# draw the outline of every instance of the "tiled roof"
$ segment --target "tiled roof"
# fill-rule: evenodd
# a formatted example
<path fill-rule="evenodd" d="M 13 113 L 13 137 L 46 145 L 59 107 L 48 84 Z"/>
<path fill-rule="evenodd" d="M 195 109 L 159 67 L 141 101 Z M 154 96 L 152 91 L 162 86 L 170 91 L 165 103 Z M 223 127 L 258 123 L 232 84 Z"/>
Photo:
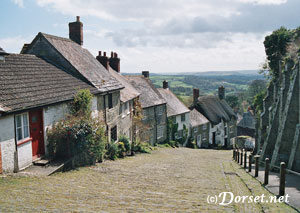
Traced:
<path fill-rule="evenodd" d="M 109 66 L 108 68 L 111 75 L 119 81 L 125 88 L 120 91 L 120 101 L 124 103 L 137 97 L 141 94 L 131 85 L 126 77 L 121 75 L 121 74 L 114 70 Z"/>
<path fill-rule="evenodd" d="M 200 97 L 199 97 L 194 107 L 202 114 L 214 125 L 220 123 L 222 119 L 223 120 L 227 122 L 231 120 L 233 118 L 237 118 L 231 107 L 229 106 L 225 100 L 222 100 L 215 96 L 202 96 Z"/>
<path fill-rule="evenodd" d="M 64 101 L 71 100 L 78 89 L 89 89 L 93 94 L 100 93 L 97 89 L 90 85 L 76 78 L 62 70 L 33 55 L 13 54 L 5 55 L 5 61 L 0 62 L 0 110 L 10 112 L 42 106 Z"/>
<path fill-rule="evenodd" d="M 190 110 L 174 95 L 171 90 L 162 88 L 158 88 L 158 90 L 164 99 L 166 100 L 167 104 L 167 117 L 174 116 L 174 115 L 178 115 L 189 112 Z"/>
<path fill-rule="evenodd" d="M 146 108 L 158 105 L 165 104 L 166 102 L 159 92 L 154 86 L 149 78 L 146 78 L 142 76 L 125 76 L 129 81 L 134 88 L 140 93 L 139 101 L 141 102 L 142 108 Z"/>
<path fill-rule="evenodd" d="M 192 127 L 198 126 L 204 124 L 209 123 L 209 121 L 205 116 L 200 113 L 195 109 L 193 109 L 190 113 L 190 122 Z"/>
<path fill-rule="evenodd" d="M 43 33 L 40 33 L 69 63 L 100 91 L 103 92 L 121 89 L 125 87 L 121 84 L 113 77 L 107 71 L 96 59 L 88 50 L 83 48 L 78 44 L 69 39 L 51 35 Z"/>

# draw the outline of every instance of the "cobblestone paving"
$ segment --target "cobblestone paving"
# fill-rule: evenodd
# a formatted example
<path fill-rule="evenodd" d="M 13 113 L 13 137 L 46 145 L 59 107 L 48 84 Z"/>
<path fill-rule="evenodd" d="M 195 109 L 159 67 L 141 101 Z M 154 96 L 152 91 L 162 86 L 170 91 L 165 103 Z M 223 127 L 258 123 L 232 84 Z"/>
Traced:
<path fill-rule="evenodd" d="M 116 161 L 107 161 L 96 166 L 63 173 L 59 173 L 46 178 L 9 176 L 0 178 L 0 212 L 14 211 L 25 211 L 29 212 L 46 211 L 59 212 L 64 211 L 101 212 L 143 212 L 147 211 L 158 212 L 209 212 L 213 211 L 242 212 L 293 212 L 294 210 L 284 204 L 256 203 L 238 203 L 227 206 L 222 206 L 215 204 L 207 204 L 207 195 L 216 195 L 224 191 L 232 192 L 236 195 L 270 195 L 258 182 L 231 160 L 232 152 L 228 151 L 180 149 L 163 148 L 155 151 L 151 154 L 143 154 Z"/>

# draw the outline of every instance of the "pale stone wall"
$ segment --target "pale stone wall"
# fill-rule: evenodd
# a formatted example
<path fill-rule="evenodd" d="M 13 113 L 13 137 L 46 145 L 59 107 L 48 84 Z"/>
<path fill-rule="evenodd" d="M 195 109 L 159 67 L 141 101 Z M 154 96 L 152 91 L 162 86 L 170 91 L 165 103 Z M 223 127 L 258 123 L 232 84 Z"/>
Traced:
<path fill-rule="evenodd" d="M 28 142 L 21 145 L 18 145 L 18 164 L 19 170 L 21 170 L 31 165 L 32 161 L 32 145 L 31 141 Z"/>
<path fill-rule="evenodd" d="M 0 120 L 0 141 L 1 149 L 2 165 L 2 169 L 4 173 L 9 173 L 14 171 L 15 164 L 15 160 L 14 153 L 16 152 L 14 126 L 14 117 L 15 116 L 11 115 L 9 116 L 1 117 Z"/>
<path fill-rule="evenodd" d="M 65 118 L 69 113 L 69 108 L 66 102 L 61 104 L 53 105 L 52 106 L 44 107 L 43 112 L 43 119 L 44 125 L 43 123 L 44 129 L 44 136 L 45 152 L 46 156 L 48 154 L 47 145 L 48 145 L 47 138 L 47 133 L 51 128 L 54 124 Z"/>

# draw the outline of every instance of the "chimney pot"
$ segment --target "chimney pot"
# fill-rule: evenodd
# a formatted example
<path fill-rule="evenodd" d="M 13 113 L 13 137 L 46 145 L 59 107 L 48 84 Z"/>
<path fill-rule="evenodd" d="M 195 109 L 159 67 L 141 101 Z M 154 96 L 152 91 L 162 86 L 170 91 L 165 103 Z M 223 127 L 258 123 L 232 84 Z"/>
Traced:
<path fill-rule="evenodd" d="M 102 54 L 102 52 L 100 50 L 98 53 L 98 56 L 101 56 Z"/>
<path fill-rule="evenodd" d="M 164 80 L 163 83 L 163 87 L 164 89 L 168 89 L 168 81 Z"/>
<path fill-rule="evenodd" d="M 111 58 L 109 60 L 109 64 L 111 67 L 113 69 L 119 73 L 120 71 L 120 58 L 116 57 L 118 56 L 117 53 L 113 52 L 111 52 Z"/>
<path fill-rule="evenodd" d="M 224 98 L 225 100 L 225 90 L 224 86 L 220 86 L 218 89 L 218 93 L 219 99 L 223 100 Z"/>
<path fill-rule="evenodd" d="M 101 51 L 99 51 L 99 55 L 95 58 L 108 70 L 109 60 L 107 56 L 106 58 L 106 53 L 105 51 L 103 56 L 101 55 Z"/>
<path fill-rule="evenodd" d="M 142 75 L 146 78 L 149 78 L 150 74 L 149 71 L 142 71 Z"/>
<path fill-rule="evenodd" d="M 198 88 L 194 88 L 193 91 L 193 102 L 196 103 L 199 97 L 199 89 Z"/>
<path fill-rule="evenodd" d="M 69 25 L 69 38 L 76 43 L 80 45 L 84 44 L 83 43 L 83 25 L 80 21 L 80 17 L 78 15 L 76 18 L 76 22 L 70 22 Z"/>

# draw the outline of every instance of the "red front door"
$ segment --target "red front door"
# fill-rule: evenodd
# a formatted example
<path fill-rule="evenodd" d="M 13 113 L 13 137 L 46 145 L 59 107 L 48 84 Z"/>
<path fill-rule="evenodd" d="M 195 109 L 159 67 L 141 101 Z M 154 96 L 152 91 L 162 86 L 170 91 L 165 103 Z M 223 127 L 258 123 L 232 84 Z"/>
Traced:
<path fill-rule="evenodd" d="M 41 156 L 45 154 L 44 143 L 43 124 L 43 116 L 42 109 L 37 109 L 39 110 L 30 111 L 29 114 L 30 135 L 30 136 L 32 139 L 32 150 L 33 158 L 36 158 Z"/>

